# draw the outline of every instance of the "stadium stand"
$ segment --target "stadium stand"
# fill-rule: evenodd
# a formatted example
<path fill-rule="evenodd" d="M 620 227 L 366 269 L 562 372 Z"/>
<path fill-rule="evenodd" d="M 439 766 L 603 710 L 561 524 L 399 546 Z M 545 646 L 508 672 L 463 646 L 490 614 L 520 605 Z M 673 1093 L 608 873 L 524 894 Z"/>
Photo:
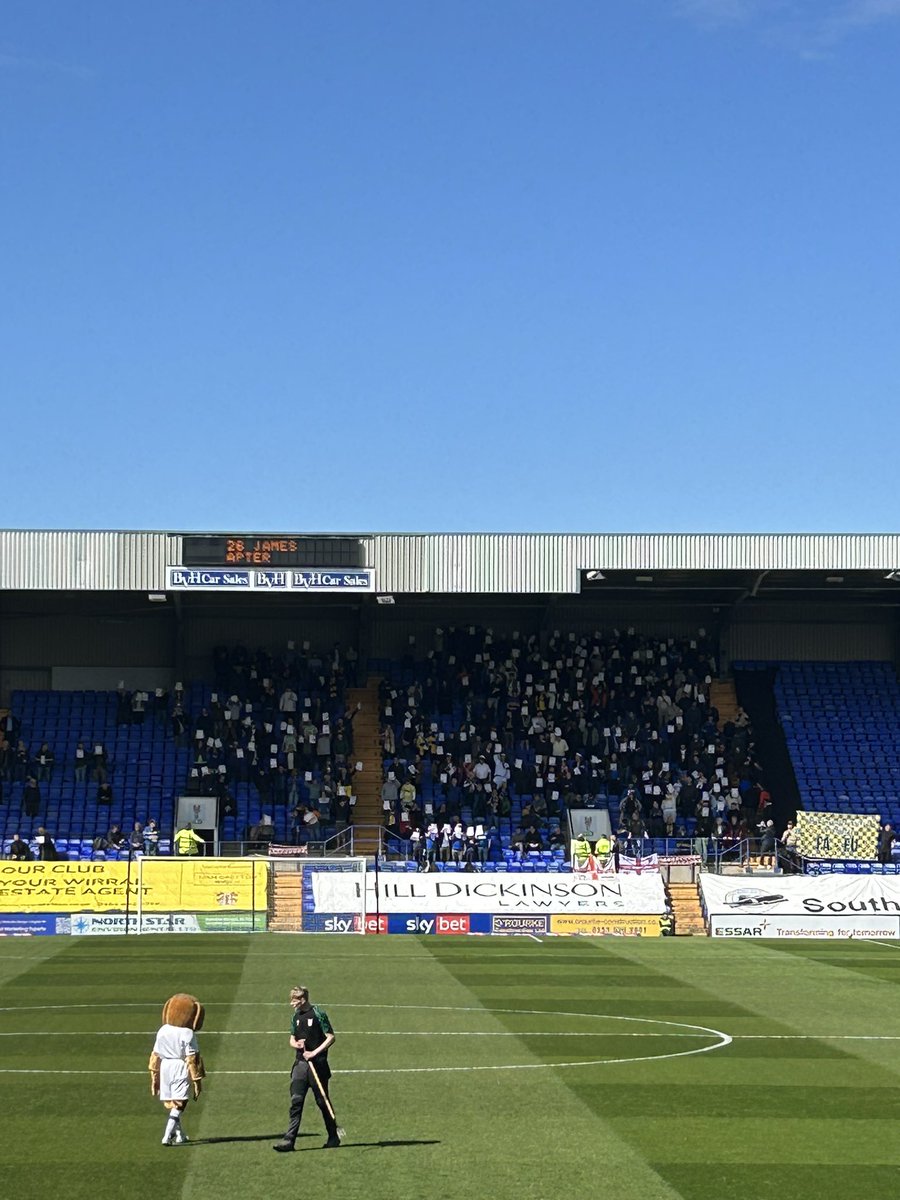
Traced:
<path fill-rule="evenodd" d="M 495 636 L 490 629 L 470 626 L 438 630 L 424 658 L 370 659 L 366 673 L 379 684 L 384 815 L 389 851 L 406 858 L 411 830 L 421 831 L 412 848 L 422 856 L 430 846 L 439 869 L 460 870 L 472 859 L 512 871 L 560 870 L 567 860 L 567 811 L 576 807 L 606 808 L 622 840 L 663 839 L 710 838 L 732 816 L 732 840 L 753 827 L 765 788 L 745 713 L 720 723 L 709 693 L 718 665 L 702 630 L 693 639 L 647 638 L 633 631 L 556 632 L 541 643 L 536 635 Z M 333 646 L 327 653 L 296 649 L 296 642 L 280 653 L 225 646 L 215 650 L 210 680 L 164 692 L 16 692 L 5 732 L 10 749 L 0 752 L 0 767 L 8 802 L 0 811 L 5 848 L 15 830 L 31 836 L 40 824 L 57 834 L 57 849 L 72 859 L 91 855 L 94 840 L 116 822 L 126 831 L 152 817 L 161 825 L 160 853 L 169 851 L 174 797 L 184 792 L 219 796 L 221 840 L 279 840 L 309 838 L 305 816 L 316 810 L 315 837 L 322 840 L 353 820 L 355 706 L 348 704 L 348 686 L 358 683 L 356 656 Z M 30 818 L 22 810 L 25 779 L 39 774 L 40 809 Z M 98 789 L 106 779 L 112 792 L 109 804 L 97 804 Z"/>

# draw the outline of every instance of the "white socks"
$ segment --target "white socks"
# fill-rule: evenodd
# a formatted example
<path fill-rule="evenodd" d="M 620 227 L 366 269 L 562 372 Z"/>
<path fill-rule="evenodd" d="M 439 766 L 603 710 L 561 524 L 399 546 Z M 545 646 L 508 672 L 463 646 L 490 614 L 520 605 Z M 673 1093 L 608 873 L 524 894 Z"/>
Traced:
<path fill-rule="evenodd" d="M 168 1141 L 173 1135 L 180 1134 L 181 1130 L 180 1123 L 180 1113 L 177 1111 L 171 1112 L 165 1129 L 164 1140 Z"/>

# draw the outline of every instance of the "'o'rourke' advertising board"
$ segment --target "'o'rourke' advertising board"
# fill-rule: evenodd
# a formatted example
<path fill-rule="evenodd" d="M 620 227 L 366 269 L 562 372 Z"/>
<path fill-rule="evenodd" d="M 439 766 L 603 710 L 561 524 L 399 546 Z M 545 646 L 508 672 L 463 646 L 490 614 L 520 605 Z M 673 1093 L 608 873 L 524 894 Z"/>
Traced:
<path fill-rule="evenodd" d="M 732 877 L 702 875 L 701 888 L 712 936 L 735 938 L 900 938 L 900 878 L 893 876 L 808 876 L 768 877 L 757 882 L 738 882 Z"/>

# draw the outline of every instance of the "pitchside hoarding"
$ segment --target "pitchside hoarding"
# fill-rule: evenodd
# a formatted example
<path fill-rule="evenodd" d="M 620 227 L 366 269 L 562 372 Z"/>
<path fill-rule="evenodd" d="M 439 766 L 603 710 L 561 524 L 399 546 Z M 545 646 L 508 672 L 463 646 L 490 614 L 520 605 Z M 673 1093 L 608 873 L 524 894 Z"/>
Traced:
<path fill-rule="evenodd" d="M 591 916 L 584 913 L 516 916 L 484 913 L 461 914 L 395 913 L 371 913 L 366 916 L 366 934 L 463 935 L 505 935 L 538 937 L 554 935 L 661 937 L 663 919 L 659 916 L 629 916 L 623 915 Z"/>
<path fill-rule="evenodd" d="M 143 864 L 111 861 L 30 862 L 0 861 L 0 913 L 73 912 L 121 912 L 129 905 L 150 912 L 235 912 L 267 909 L 268 863 L 259 860 L 195 859 L 145 859 Z"/>
<path fill-rule="evenodd" d="M 900 938 L 900 879 L 895 876 L 807 876 L 769 877 L 758 882 L 739 882 L 733 878 L 704 874 L 701 878 L 701 890 L 712 936 L 736 938 L 796 938 L 809 937 L 862 938 Z"/>
<path fill-rule="evenodd" d="M 503 873 L 481 873 L 465 874 L 423 873 L 412 876 L 381 875 L 377 891 L 374 872 L 366 875 L 366 909 L 367 913 L 398 914 L 416 913 L 514 915 L 581 913 L 592 917 L 662 915 L 665 911 L 665 891 L 658 871 L 651 874 L 586 878 L 576 875 L 509 876 Z M 321 872 L 312 877 L 313 899 L 316 913 L 358 912 L 360 879 L 356 874 Z"/>

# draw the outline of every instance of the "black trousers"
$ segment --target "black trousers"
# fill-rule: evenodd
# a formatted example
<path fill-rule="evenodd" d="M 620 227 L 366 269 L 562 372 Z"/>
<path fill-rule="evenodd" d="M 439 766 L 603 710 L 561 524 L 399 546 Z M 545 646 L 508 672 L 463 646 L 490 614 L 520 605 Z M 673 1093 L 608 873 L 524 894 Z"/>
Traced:
<path fill-rule="evenodd" d="M 335 1137 L 337 1133 L 337 1126 L 328 1111 L 325 1100 L 328 1096 L 328 1081 L 331 1072 L 327 1062 L 315 1061 L 315 1069 L 321 1084 L 324 1095 L 320 1094 L 306 1060 L 299 1058 L 295 1063 L 291 1073 L 290 1089 L 291 1099 L 288 1128 L 285 1134 L 285 1141 L 294 1142 L 298 1136 L 304 1104 L 308 1092 L 312 1091 L 313 1096 L 322 1114 L 328 1136 Z"/>

